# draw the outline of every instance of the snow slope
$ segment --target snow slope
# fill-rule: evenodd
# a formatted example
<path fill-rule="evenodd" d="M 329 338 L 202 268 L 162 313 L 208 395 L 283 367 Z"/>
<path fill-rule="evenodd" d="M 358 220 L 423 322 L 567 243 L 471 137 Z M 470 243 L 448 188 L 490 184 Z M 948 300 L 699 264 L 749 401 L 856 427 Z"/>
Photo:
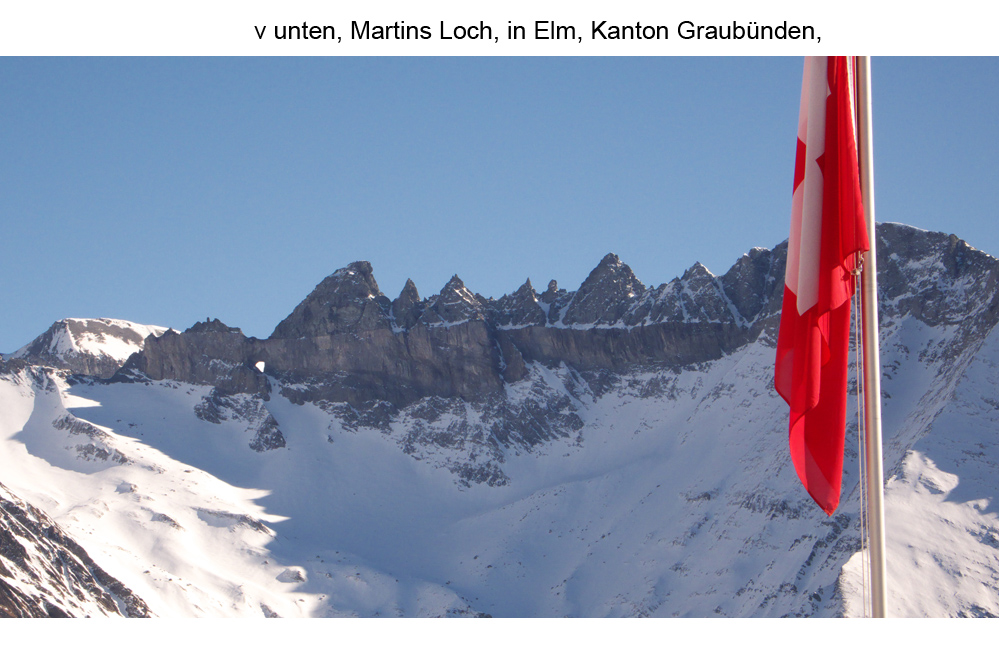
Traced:
<path fill-rule="evenodd" d="M 274 390 L 266 408 L 280 424 L 288 446 L 261 453 L 249 449 L 254 429 L 236 417 L 215 425 L 198 419 L 194 410 L 208 389 L 176 383 L 67 385 L 52 373 L 0 383 L 5 411 L 2 469 L 19 469 L 17 479 L 3 482 L 47 512 L 161 616 L 303 615 L 686 616 L 850 615 L 859 613 L 855 453 L 848 452 L 843 509 L 830 520 L 802 494 L 784 449 L 784 415 L 768 381 L 773 350 L 762 341 L 712 364 L 678 373 L 652 372 L 629 375 L 601 397 L 583 391 L 573 398 L 584 425 L 581 431 L 532 451 L 509 450 L 502 465 L 509 484 L 463 486 L 447 468 L 461 452 L 428 449 L 414 457 L 399 444 L 414 419 L 401 419 L 386 430 L 352 426 L 314 404 L 294 405 Z M 988 457 L 990 417 L 981 384 L 994 380 L 999 351 L 993 335 L 967 362 L 955 401 L 941 385 L 940 363 L 905 363 L 903 375 L 886 379 L 886 392 L 903 386 L 906 394 L 886 399 L 889 545 L 892 615 L 999 614 L 994 579 L 999 524 L 988 508 L 995 477 L 995 457 Z M 534 366 L 531 378 L 551 390 L 566 390 L 573 373 Z M 119 452 L 128 462 L 79 457 L 87 443 Z M 956 466 L 980 449 L 988 466 L 966 466 L 973 475 L 962 483 Z M 978 408 L 980 437 L 969 424 L 947 425 L 962 412 Z M 95 426 L 95 432 L 50 427 L 67 418 Z M 526 381 L 509 389 L 513 400 L 530 396 Z M 898 331 L 910 345 L 931 331 Z M 470 404 L 460 419 L 475 421 L 483 415 Z M 968 442 L 960 455 L 945 445 L 950 440 Z M 458 417 L 449 413 L 435 425 L 447 429 Z M 886 366 L 896 360 L 887 341 Z"/>

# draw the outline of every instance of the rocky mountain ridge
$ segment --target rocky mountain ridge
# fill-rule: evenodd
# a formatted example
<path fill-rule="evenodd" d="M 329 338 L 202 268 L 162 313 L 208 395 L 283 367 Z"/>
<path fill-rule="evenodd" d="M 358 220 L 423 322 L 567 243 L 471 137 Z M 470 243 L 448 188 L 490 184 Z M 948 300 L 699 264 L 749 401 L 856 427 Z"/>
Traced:
<path fill-rule="evenodd" d="M 361 409 L 383 401 L 398 409 L 427 397 L 478 399 L 502 393 L 505 385 L 525 379 L 530 362 L 555 367 L 563 363 L 578 372 L 617 373 L 644 366 L 679 368 L 716 359 L 776 328 L 782 296 L 786 242 L 771 250 L 754 248 L 719 278 L 697 263 L 680 277 L 657 287 L 645 287 L 626 264 L 613 254 L 606 255 L 576 291 L 559 290 L 554 281 L 539 295 L 529 281 L 512 294 L 493 300 L 472 293 L 455 275 L 437 295 L 421 300 L 411 280 L 393 302 L 380 292 L 368 262 L 355 262 L 324 279 L 264 341 L 250 337 L 217 321 L 201 322 L 181 334 L 170 332 L 147 341 L 146 347 L 130 360 L 117 379 L 126 380 L 135 372 L 155 380 L 168 379 L 214 385 L 223 391 L 268 394 L 267 381 L 257 365 L 262 363 L 268 374 L 301 386 L 298 400 L 344 402 Z M 919 234 L 920 243 L 932 242 L 955 278 L 982 262 L 964 242 L 938 234 Z M 883 224 L 879 243 L 888 256 L 902 257 L 913 237 L 909 227 Z M 932 292 L 892 306 L 906 307 L 932 325 L 939 317 Z M 888 298 L 910 286 L 899 283 L 895 262 L 887 260 L 883 269 Z M 989 281 L 968 288 L 990 288 Z"/>
<path fill-rule="evenodd" d="M 398 297 L 391 301 L 379 290 L 370 262 L 358 261 L 336 271 L 320 283 L 275 330 L 269 339 L 306 338 L 383 329 L 404 332 L 420 325 L 428 327 L 452 326 L 472 321 L 484 321 L 499 330 L 536 326 L 559 328 L 631 328 L 661 323 L 706 323 L 751 326 L 770 301 L 774 276 L 783 273 L 786 244 L 772 250 L 754 248 L 721 277 L 715 276 L 698 262 L 681 276 L 658 287 L 646 287 L 616 254 L 606 254 L 576 291 L 565 291 L 553 279 L 544 292 L 537 292 L 529 279 L 513 293 L 494 299 L 471 292 L 456 274 L 437 294 L 421 300 L 415 284 L 409 279 Z"/>
<path fill-rule="evenodd" d="M 46 499 L 61 490 L 0 478 L 25 499 L 49 510 L 111 572 L 137 591 L 156 613 L 278 614 L 779 616 L 860 614 L 857 452 L 847 447 L 842 508 L 830 519 L 804 497 L 786 454 L 786 410 L 771 387 L 784 247 L 751 251 L 721 278 L 696 265 L 669 284 L 645 288 L 622 262 L 609 255 L 574 293 L 553 285 L 539 295 L 529 282 L 503 299 L 482 299 L 454 278 L 437 296 L 422 300 L 411 282 L 394 303 L 381 295 L 369 270 L 355 264 L 330 276 L 279 327 L 287 336 L 256 340 L 214 319 L 149 341 L 112 380 L 30 369 L 24 361 L 9 361 L 0 372 L 5 411 L 0 418 L 0 455 L 8 468 L 53 465 L 82 470 L 72 502 Z M 882 223 L 878 237 L 885 438 L 890 578 L 900 581 L 889 612 L 898 615 L 999 615 L 999 524 L 990 501 L 999 477 L 994 387 L 999 371 L 999 262 L 953 236 Z M 215 559 L 229 586 L 207 596 L 210 580 L 139 543 L 125 547 L 158 565 L 149 573 L 98 538 L 112 515 L 123 535 L 153 533 L 163 545 L 197 537 L 227 551 Z M 86 495 L 109 509 L 104 518 L 82 509 Z M 252 491 L 256 506 L 228 504 Z M 274 532 L 239 527 L 263 522 Z"/>
<path fill-rule="evenodd" d="M 719 279 L 698 263 L 681 277 L 655 288 L 647 288 L 616 255 L 608 254 L 575 292 L 559 289 L 554 279 L 540 295 L 529 281 L 513 293 L 494 300 L 471 292 L 456 275 L 436 295 L 422 300 L 411 280 L 393 302 L 380 292 L 368 262 L 355 262 L 324 279 L 265 340 L 250 338 L 216 320 L 197 324 L 181 334 L 169 333 L 148 341 L 147 347 L 131 359 L 116 379 L 127 380 L 135 373 L 149 378 L 209 383 L 229 392 L 253 392 L 266 396 L 267 386 L 258 365 L 262 363 L 268 374 L 311 387 L 299 399 L 346 402 L 359 409 L 384 400 L 399 409 L 427 397 L 477 399 L 501 393 L 506 384 L 526 378 L 528 364 L 538 362 L 554 367 L 562 362 L 579 371 L 619 371 L 647 363 L 677 367 L 711 360 L 754 339 L 780 307 L 774 288 L 783 269 L 786 246 L 772 250 L 754 249 Z"/>

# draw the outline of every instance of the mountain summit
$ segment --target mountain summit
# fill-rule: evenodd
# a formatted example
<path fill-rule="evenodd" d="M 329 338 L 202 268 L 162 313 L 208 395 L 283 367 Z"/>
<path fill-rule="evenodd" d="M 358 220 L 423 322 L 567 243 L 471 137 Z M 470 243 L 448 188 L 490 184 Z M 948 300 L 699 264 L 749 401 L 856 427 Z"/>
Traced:
<path fill-rule="evenodd" d="M 560 321 L 568 325 L 589 325 L 596 324 L 613 325 L 620 321 L 634 303 L 646 291 L 645 287 L 634 274 L 629 266 L 625 264 L 614 254 L 607 254 L 589 275 L 569 303 Z"/>
<path fill-rule="evenodd" d="M 371 264 L 365 261 L 358 261 L 338 270 L 321 282 L 306 299 L 301 302 L 290 315 L 277 326 L 271 338 L 310 338 L 352 331 L 364 331 L 390 327 L 389 312 L 391 304 L 381 292 L 373 276 Z"/>
<path fill-rule="evenodd" d="M 167 331 L 167 327 L 136 324 L 128 321 L 102 318 L 92 319 L 67 318 L 58 321 L 34 340 L 10 356 L 15 359 L 22 359 L 29 363 L 69 369 L 75 373 L 106 378 L 112 376 L 132 354 L 142 349 L 148 336 L 158 337 Z"/>

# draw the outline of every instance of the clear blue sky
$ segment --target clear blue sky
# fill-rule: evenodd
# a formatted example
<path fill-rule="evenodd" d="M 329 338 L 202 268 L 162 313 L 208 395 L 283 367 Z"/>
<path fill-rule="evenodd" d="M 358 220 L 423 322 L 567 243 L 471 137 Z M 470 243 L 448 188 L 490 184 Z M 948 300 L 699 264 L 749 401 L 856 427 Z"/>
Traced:
<path fill-rule="evenodd" d="M 606 252 L 616 252 L 649 285 L 668 281 L 699 260 L 719 275 L 752 246 L 772 247 L 787 237 L 801 69 L 801 59 L 734 58 L 424 59 L 5 59 L 0 64 L 0 351 L 13 352 L 61 317 L 113 317 L 183 329 L 210 315 L 262 338 L 326 275 L 354 260 L 370 260 L 381 289 L 393 299 L 410 276 L 424 297 L 437 292 L 456 272 L 474 292 L 496 297 L 516 289 L 528 276 L 540 290 L 553 278 L 574 290 Z M 999 59 L 874 59 L 877 218 L 958 234 L 980 249 L 999 254 L 999 121 Z"/>

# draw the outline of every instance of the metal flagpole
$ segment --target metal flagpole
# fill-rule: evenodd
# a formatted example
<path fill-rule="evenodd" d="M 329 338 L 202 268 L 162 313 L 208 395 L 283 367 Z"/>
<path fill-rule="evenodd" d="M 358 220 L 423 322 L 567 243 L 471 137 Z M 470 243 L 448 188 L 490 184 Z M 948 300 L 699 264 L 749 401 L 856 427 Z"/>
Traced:
<path fill-rule="evenodd" d="M 869 533 L 871 573 L 872 616 L 880 618 L 886 617 L 887 592 L 885 546 L 882 435 L 878 313 L 876 246 L 874 205 L 870 70 L 869 56 L 857 56 L 856 65 L 858 132 L 858 143 L 862 197 L 871 249 L 865 257 L 861 279 L 862 301 L 862 335 L 866 456 L 867 518 Z"/>

